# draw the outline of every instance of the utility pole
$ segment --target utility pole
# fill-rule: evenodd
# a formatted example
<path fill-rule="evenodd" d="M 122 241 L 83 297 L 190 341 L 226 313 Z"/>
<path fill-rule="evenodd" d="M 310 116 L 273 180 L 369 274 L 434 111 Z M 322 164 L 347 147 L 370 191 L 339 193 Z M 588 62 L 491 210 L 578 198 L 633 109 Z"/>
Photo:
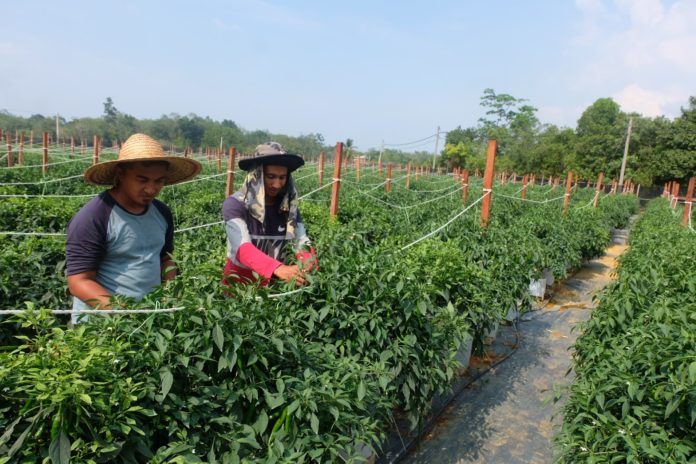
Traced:
<path fill-rule="evenodd" d="M 632 116 L 629 120 L 628 131 L 627 129 L 627 134 L 623 156 L 620 173 L 619 184 L 619 188 L 623 187 L 624 176 L 627 159 L 632 128 Z"/>
<path fill-rule="evenodd" d="M 436 165 L 436 159 L 438 148 L 439 140 L 440 128 L 438 125 L 437 130 L 435 144 L 435 149 L 433 155 L 433 161 L 432 166 L 433 170 L 435 169 Z"/>

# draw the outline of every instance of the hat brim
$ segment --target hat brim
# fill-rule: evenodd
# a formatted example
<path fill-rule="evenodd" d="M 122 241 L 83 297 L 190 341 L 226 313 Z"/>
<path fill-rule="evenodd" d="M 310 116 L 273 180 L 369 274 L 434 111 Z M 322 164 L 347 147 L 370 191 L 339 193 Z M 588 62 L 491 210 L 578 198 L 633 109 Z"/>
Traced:
<path fill-rule="evenodd" d="M 265 155 L 239 160 L 239 168 L 245 171 L 249 171 L 259 164 L 283 166 L 288 167 L 290 173 L 291 172 L 299 168 L 305 164 L 304 160 L 300 156 L 292 154 L 276 154 L 272 155 Z"/>
<path fill-rule="evenodd" d="M 202 167 L 198 161 L 189 158 L 166 156 L 165 157 L 119 160 L 106 161 L 92 166 L 85 171 L 84 178 L 87 183 L 98 185 L 113 185 L 117 166 L 121 163 L 149 162 L 156 161 L 168 161 L 169 167 L 165 185 L 170 185 L 182 182 L 190 179 L 194 177 L 201 171 Z"/>

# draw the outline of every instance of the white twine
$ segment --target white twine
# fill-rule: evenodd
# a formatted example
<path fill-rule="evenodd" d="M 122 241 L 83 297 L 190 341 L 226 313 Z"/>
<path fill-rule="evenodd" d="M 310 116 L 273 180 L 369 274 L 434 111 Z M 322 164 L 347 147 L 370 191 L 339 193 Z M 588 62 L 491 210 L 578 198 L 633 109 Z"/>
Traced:
<path fill-rule="evenodd" d="M 333 181 L 322 186 L 302 196 L 298 197 L 298 200 L 301 200 L 315 193 L 336 183 L 340 181 L 340 179 L 334 178 Z"/>
<path fill-rule="evenodd" d="M 443 195 L 417 203 L 405 206 L 392 203 L 386 201 L 376 197 L 366 192 L 363 192 L 358 189 L 354 189 L 360 194 L 363 195 L 385 204 L 391 207 L 404 210 L 414 208 L 428 203 L 433 202 L 451 195 L 460 191 L 464 188 L 459 187 Z"/>
<path fill-rule="evenodd" d="M 401 248 L 400 251 L 403 251 L 420 242 L 434 235 L 439 232 L 445 228 L 470 209 L 485 198 L 485 196 L 490 194 L 490 190 L 485 193 L 478 199 L 470 205 L 456 215 L 443 225 L 433 231 L 429 233 L 417 240 Z"/>
<path fill-rule="evenodd" d="M 85 175 L 81 174 L 70 176 L 66 177 L 40 181 L 36 182 L 8 182 L 0 183 L 0 186 L 5 186 L 26 185 L 40 185 L 58 182 L 65 180 L 73 179 L 77 178 L 81 178 Z"/>
<path fill-rule="evenodd" d="M 49 309 L 49 312 L 56 314 L 85 314 L 89 315 L 96 314 L 137 314 L 160 313 L 171 313 L 185 309 L 182 305 L 181 307 L 150 309 L 102 309 L 80 310 L 70 309 L 72 310 L 65 310 Z M 11 310 L 0 310 L 0 315 L 21 314 L 29 312 L 38 312 L 38 310 L 30 310 L 26 309 L 20 310 L 15 309 Z"/>
<path fill-rule="evenodd" d="M 0 198 L 22 198 L 26 199 L 33 198 L 79 198 L 92 197 L 97 195 L 93 193 L 91 194 L 63 195 L 57 194 L 0 194 Z"/>
<path fill-rule="evenodd" d="M 34 168 L 46 166 L 52 166 L 69 163 L 80 162 L 84 162 L 91 161 L 91 157 L 85 157 L 83 158 L 66 160 L 52 163 L 45 164 L 27 165 L 16 165 L 10 168 L 1 168 L 4 169 L 13 169 Z"/>
<path fill-rule="evenodd" d="M 197 229 L 210 227 L 212 226 L 224 224 L 224 221 L 216 221 L 218 222 L 214 222 L 195 226 L 175 230 L 174 232 L 176 233 L 180 233 L 189 231 Z"/>

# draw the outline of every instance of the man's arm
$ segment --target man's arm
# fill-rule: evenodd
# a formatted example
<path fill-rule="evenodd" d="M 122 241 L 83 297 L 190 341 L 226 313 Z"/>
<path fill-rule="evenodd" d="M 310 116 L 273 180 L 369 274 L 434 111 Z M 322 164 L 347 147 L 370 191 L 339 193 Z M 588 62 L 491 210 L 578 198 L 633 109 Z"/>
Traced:
<path fill-rule="evenodd" d="M 89 305 L 93 307 L 99 307 L 99 309 L 110 309 L 110 294 L 103 286 L 96 281 L 96 271 L 88 271 L 67 276 L 68 287 L 71 294 Z"/>

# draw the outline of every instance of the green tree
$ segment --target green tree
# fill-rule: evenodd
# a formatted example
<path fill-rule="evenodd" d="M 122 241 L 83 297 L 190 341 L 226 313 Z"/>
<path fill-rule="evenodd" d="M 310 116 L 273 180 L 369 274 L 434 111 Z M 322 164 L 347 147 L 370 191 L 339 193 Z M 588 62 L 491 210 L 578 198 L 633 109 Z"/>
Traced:
<path fill-rule="evenodd" d="M 604 172 L 607 177 L 618 177 L 623 151 L 623 147 L 628 121 L 625 113 L 621 112 L 619 105 L 610 98 L 600 98 L 585 110 L 578 121 L 576 132 L 577 136 L 577 155 L 576 160 L 579 168 L 595 177 L 599 172 Z"/>

